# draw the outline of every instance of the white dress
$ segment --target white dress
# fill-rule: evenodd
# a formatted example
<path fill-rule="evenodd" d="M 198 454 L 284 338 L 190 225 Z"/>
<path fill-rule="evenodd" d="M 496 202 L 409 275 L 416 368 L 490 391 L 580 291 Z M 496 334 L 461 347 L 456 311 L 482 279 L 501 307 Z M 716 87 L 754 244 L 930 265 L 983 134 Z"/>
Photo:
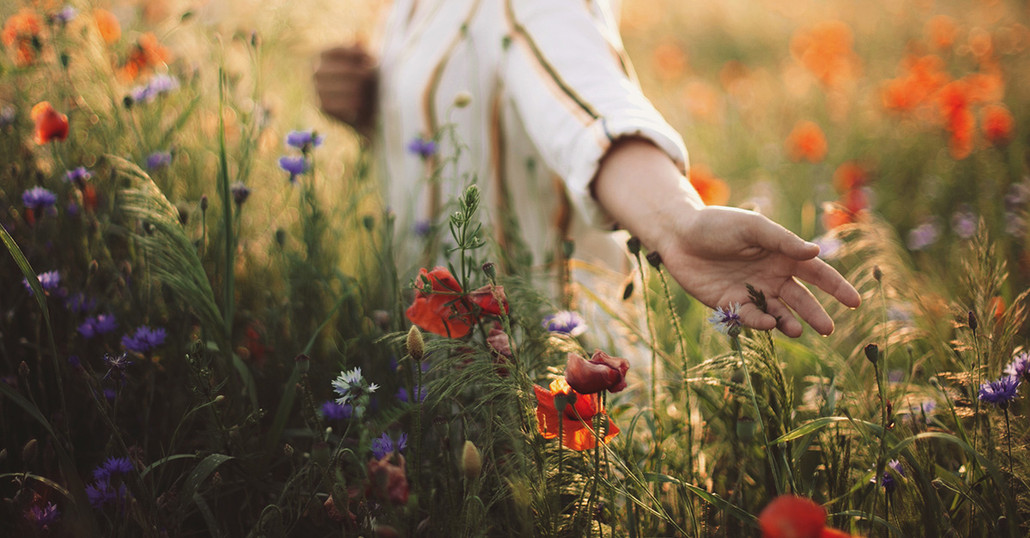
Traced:
<path fill-rule="evenodd" d="M 688 163 L 683 141 L 643 95 L 622 46 L 612 5 L 607 0 L 396 0 L 385 23 L 380 58 L 379 104 L 381 163 L 387 203 L 396 216 L 399 270 L 412 274 L 427 261 L 419 255 L 418 231 L 435 218 L 446 236 L 450 205 L 467 184 L 475 180 L 482 192 L 482 221 L 504 251 L 511 251 L 520 237 L 537 268 L 550 272 L 563 263 L 562 243 L 571 237 L 575 246 L 573 257 L 617 269 L 626 267 L 624 238 L 613 238 L 612 224 L 591 196 L 590 187 L 600 160 L 613 141 L 624 136 L 645 136 L 666 152 L 684 173 Z M 417 137 L 438 139 L 435 156 L 427 160 L 409 150 L 410 142 Z M 428 181 L 433 168 L 442 166 L 439 181 Z M 458 96 L 471 97 L 466 107 L 455 107 Z"/>

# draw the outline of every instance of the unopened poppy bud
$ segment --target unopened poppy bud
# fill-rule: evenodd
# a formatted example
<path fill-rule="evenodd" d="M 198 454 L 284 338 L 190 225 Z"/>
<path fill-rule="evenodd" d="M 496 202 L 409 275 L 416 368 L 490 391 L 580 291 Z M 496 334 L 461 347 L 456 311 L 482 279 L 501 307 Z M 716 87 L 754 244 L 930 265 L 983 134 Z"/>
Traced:
<path fill-rule="evenodd" d="M 455 96 L 453 104 L 457 108 L 463 108 L 467 106 L 471 103 L 472 97 L 470 93 L 466 91 L 459 91 Z"/>
<path fill-rule="evenodd" d="M 656 251 L 650 251 L 646 256 L 647 261 L 651 266 L 655 268 L 659 268 L 662 262 L 660 254 Z"/>
<path fill-rule="evenodd" d="M 470 481 L 474 480 L 479 477 L 482 470 L 482 459 L 480 451 L 473 442 L 466 440 L 464 444 L 461 459 L 461 466 L 462 472 L 466 479 Z"/>
<path fill-rule="evenodd" d="M 30 463 L 34 461 L 38 453 L 38 442 L 36 438 L 31 439 L 23 445 L 22 454 L 22 458 L 25 463 Z"/>
<path fill-rule="evenodd" d="M 310 367 L 310 358 L 304 354 L 300 354 L 295 357 L 295 363 L 298 369 L 299 373 L 303 374 L 307 373 Z"/>
<path fill-rule="evenodd" d="M 202 195 L 201 199 L 200 200 L 200 207 L 201 211 L 205 211 L 208 209 L 209 201 L 207 195 Z"/>
<path fill-rule="evenodd" d="M 876 281 L 879 282 L 882 280 L 883 273 L 879 266 L 878 265 L 873 267 L 873 276 Z"/>
<path fill-rule="evenodd" d="M 286 239 L 286 232 L 283 228 L 278 228 L 275 232 L 275 241 L 280 247 L 284 246 Z"/>
<path fill-rule="evenodd" d="M 367 215 L 362 218 L 362 222 L 364 227 L 367 231 L 371 231 L 374 229 L 375 221 L 374 217 L 370 215 Z"/>
<path fill-rule="evenodd" d="M 492 281 L 494 281 L 496 277 L 496 264 L 492 262 L 488 262 L 483 264 L 482 269 L 487 277 Z"/>
<path fill-rule="evenodd" d="M 877 364 L 879 357 L 879 352 L 878 347 L 875 343 L 871 343 L 864 347 L 864 352 L 867 359 L 873 364 Z"/>
<path fill-rule="evenodd" d="M 968 325 L 973 332 L 975 333 L 978 327 L 978 322 L 975 314 L 971 309 L 968 313 Z"/>
<path fill-rule="evenodd" d="M 637 237 L 633 236 L 627 242 L 627 247 L 631 255 L 636 256 L 640 252 L 641 246 L 641 242 Z"/>
<path fill-rule="evenodd" d="M 424 356 L 424 339 L 421 332 L 417 326 L 412 325 L 408 332 L 406 340 L 406 346 L 409 354 L 415 362 L 420 362 Z"/>

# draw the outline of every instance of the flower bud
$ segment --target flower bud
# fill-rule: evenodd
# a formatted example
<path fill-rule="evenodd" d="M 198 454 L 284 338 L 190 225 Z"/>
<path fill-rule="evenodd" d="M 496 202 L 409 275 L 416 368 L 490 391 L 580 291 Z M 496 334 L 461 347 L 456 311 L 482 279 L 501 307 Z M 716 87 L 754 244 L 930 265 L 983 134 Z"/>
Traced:
<path fill-rule="evenodd" d="M 627 243 L 627 247 L 631 255 L 636 256 L 640 252 L 641 246 L 641 242 L 636 236 L 631 236 Z"/>
<path fill-rule="evenodd" d="M 38 453 L 38 442 L 36 438 L 31 439 L 23 445 L 22 454 L 22 458 L 25 463 L 30 463 L 34 461 Z"/>
<path fill-rule="evenodd" d="M 878 282 L 882 281 L 882 275 L 883 277 L 882 271 L 878 265 L 873 267 L 873 275 L 874 279 Z"/>
<path fill-rule="evenodd" d="M 299 373 L 304 374 L 308 372 L 310 367 L 310 358 L 304 354 L 300 354 L 295 357 L 295 363 L 298 369 Z"/>
<path fill-rule="evenodd" d="M 646 256 L 647 261 L 651 266 L 655 268 L 659 268 L 662 262 L 660 254 L 656 251 L 650 251 Z"/>
<path fill-rule="evenodd" d="M 973 332 L 975 333 L 978 327 L 978 322 L 975 313 L 971 310 L 967 314 L 968 320 L 968 325 Z"/>
<path fill-rule="evenodd" d="M 453 103 L 456 108 L 463 108 L 469 105 L 472 99 L 472 95 L 467 91 L 459 91 L 455 96 Z"/>
<path fill-rule="evenodd" d="M 208 195 L 202 195 L 201 199 L 200 200 L 200 207 L 201 211 L 206 211 L 208 208 L 209 204 L 209 200 L 207 196 Z"/>
<path fill-rule="evenodd" d="M 471 441 L 466 440 L 464 444 L 461 459 L 461 466 L 462 472 L 466 479 L 470 481 L 474 480 L 479 477 L 482 470 L 482 457 L 478 448 Z"/>
<path fill-rule="evenodd" d="M 487 277 L 492 281 L 494 281 L 496 277 L 496 264 L 492 262 L 488 262 L 483 264 L 482 269 Z"/>
<path fill-rule="evenodd" d="M 412 325 L 408 332 L 406 340 L 406 347 L 409 354 L 415 362 L 421 362 L 424 356 L 424 340 L 421 332 L 416 325 Z"/>
<path fill-rule="evenodd" d="M 878 361 L 879 357 L 879 352 L 878 347 L 875 343 L 871 343 L 864 347 L 864 352 L 867 359 L 871 363 L 875 365 Z"/>

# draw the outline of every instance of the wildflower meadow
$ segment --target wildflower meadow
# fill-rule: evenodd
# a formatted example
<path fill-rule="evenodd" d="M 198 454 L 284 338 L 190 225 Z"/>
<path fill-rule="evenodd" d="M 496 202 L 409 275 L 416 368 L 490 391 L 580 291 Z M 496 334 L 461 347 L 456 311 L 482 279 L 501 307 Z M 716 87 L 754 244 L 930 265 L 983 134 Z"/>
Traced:
<path fill-rule="evenodd" d="M 591 286 L 569 279 L 556 295 L 550 281 L 499 245 L 474 181 L 448 205 L 440 220 L 401 232 L 381 199 L 374 147 L 361 135 L 319 113 L 310 80 L 319 49 L 347 41 L 371 41 L 380 1 L 9 0 L 0 8 L 0 536 L 240 536 L 766 536 L 1026 536 L 1030 531 L 1030 353 L 1027 322 L 1030 275 L 1030 5 L 1002 0 L 834 0 L 626 1 L 621 7 L 622 38 L 644 93 L 684 137 L 692 159 L 689 178 L 706 202 L 761 212 L 821 247 L 820 256 L 853 282 L 864 300 L 857 310 L 824 301 L 837 329 L 825 338 L 809 328 L 797 339 L 741 326 L 737 303 L 709 310 L 679 289 L 656 255 L 629 238 L 630 273 L 618 274 L 579 263 L 561 276 L 591 273 Z M 438 245 L 437 260 L 408 275 L 393 262 L 397 238 Z M 409 143 L 412 160 L 439 152 L 447 127 Z M 763 291 L 750 288 L 751 303 L 766 307 Z M 433 174 L 450 174 L 443 154 Z"/>

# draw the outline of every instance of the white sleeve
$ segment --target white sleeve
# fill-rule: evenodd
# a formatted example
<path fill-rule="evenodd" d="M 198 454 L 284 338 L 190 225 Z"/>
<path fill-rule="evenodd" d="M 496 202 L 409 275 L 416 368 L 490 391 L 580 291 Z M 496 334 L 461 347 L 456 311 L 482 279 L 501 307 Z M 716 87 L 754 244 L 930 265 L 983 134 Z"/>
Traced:
<path fill-rule="evenodd" d="M 563 178 L 574 207 L 592 224 L 604 227 L 611 224 L 591 195 L 591 183 L 596 175 L 600 161 L 612 143 L 620 137 L 637 136 L 648 139 L 667 153 L 684 173 L 687 167 L 687 155 L 682 138 L 664 119 L 643 94 L 631 75 L 613 19 L 606 5 L 596 10 L 599 0 L 591 2 L 562 0 L 504 0 L 510 39 L 501 70 L 504 85 L 529 135 L 548 166 Z"/>

